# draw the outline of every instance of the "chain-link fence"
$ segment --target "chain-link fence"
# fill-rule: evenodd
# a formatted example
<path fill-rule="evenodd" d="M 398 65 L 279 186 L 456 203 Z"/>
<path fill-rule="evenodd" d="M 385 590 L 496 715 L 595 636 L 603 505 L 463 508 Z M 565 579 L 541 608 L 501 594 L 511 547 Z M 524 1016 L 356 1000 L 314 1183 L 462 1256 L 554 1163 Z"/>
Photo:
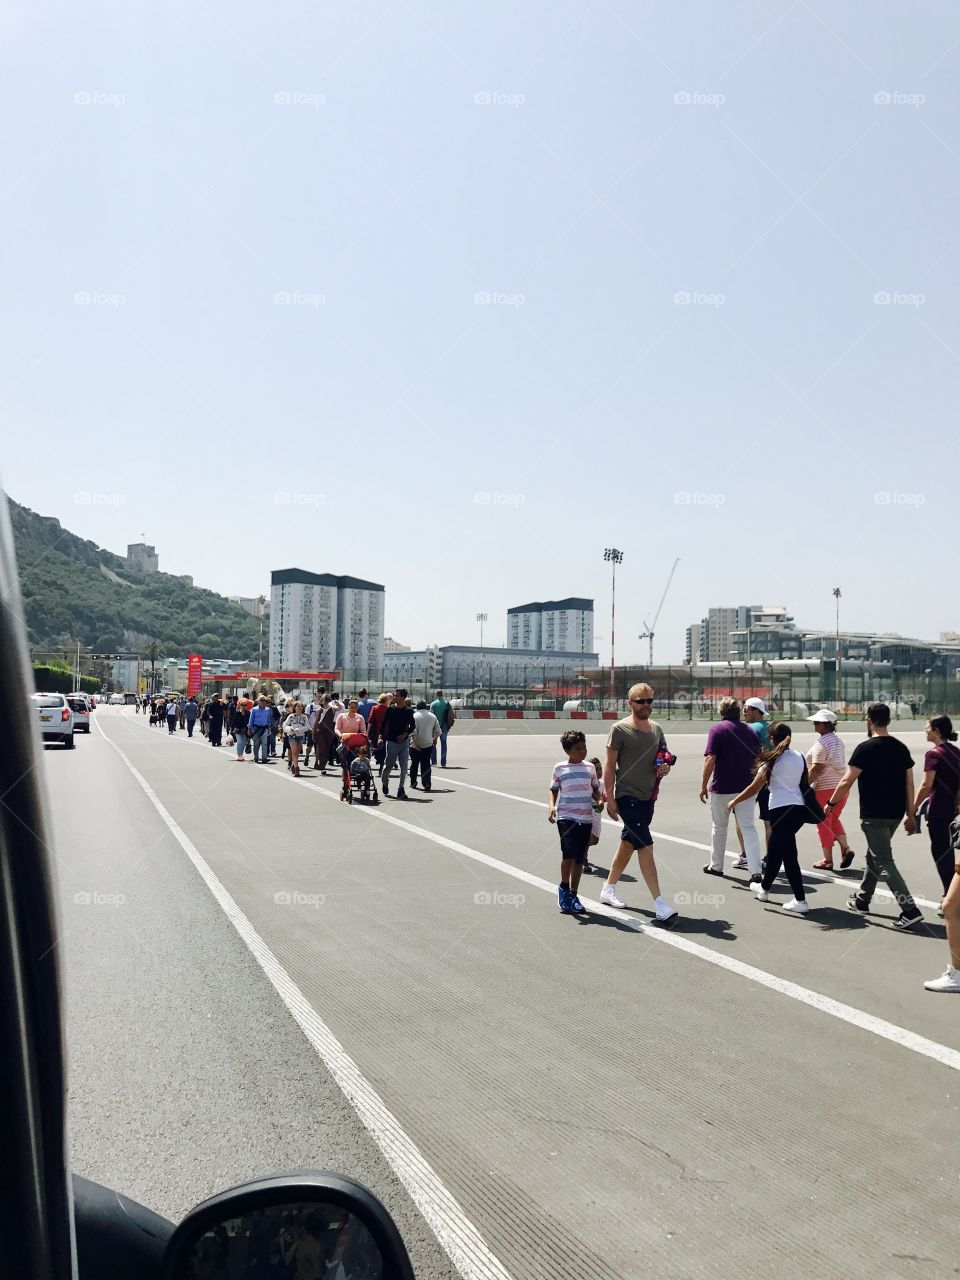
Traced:
<path fill-rule="evenodd" d="M 770 715 L 796 719 L 826 705 L 842 719 L 861 719 L 870 702 L 886 702 L 895 719 L 910 719 L 938 713 L 960 714 L 960 683 L 945 672 L 903 673 L 885 664 L 842 664 L 839 690 L 833 660 L 811 660 L 782 671 L 772 667 L 732 665 L 706 673 L 687 666 L 629 667 L 614 672 L 586 673 L 579 669 L 545 677 L 534 668 L 512 672 L 510 680 L 497 681 L 479 667 L 460 668 L 444 681 L 380 679 L 351 680 L 348 673 L 338 684 L 340 693 L 353 694 L 365 687 L 371 696 L 403 686 L 413 700 L 432 700 L 440 688 L 456 707 L 464 709 L 544 710 L 628 713 L 627 691 L 633 684 L 643 682 L 653 687 L 655 713 L 675 718 L 714 719 L 719 702 L 726 696 L 763 698 Z"/>

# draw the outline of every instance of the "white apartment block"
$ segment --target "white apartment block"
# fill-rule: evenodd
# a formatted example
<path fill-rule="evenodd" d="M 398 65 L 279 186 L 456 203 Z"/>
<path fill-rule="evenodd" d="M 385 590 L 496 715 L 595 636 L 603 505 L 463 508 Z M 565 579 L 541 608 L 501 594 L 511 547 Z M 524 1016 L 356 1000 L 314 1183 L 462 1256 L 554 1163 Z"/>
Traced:
<path fill-rule="evenodd" d="M 352 577 L 310 573 L 299 569 L 273 571 L 271 578 L 269 664 L 272 671 L 342 671 L 345 679 L 373 679 L 383 667 L 384 640 L 384 586 Z"/>
<path fill-rule="evenodd" d="M 557 601 L 535 602 L 510 608 L 507 615 L 507 648 L 537 651 L 588 652 L 594 649 L 593 599 L 572 597 Z"/>

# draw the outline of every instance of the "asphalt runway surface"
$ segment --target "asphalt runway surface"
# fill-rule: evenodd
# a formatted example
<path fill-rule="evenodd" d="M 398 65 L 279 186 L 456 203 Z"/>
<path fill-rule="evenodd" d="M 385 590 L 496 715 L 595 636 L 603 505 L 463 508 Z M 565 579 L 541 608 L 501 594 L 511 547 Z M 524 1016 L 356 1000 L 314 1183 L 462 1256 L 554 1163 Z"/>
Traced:
<path fill-rule="evenodd" d="M 249 1177 L 309 1167 L 349 1173 L 369 1185 L 394 1213 L 419 1277 L 524 1278 L 957 1276 L 958 1270 L 960 1000 L 922 990 L 947 964 L 938 882 L 926 837 L 896 837 L 897 860 L 927 919 L 917 934 L 894 933 L 895 903 L 879 892 L 867 919 L 844 909 L 864 862 L 854 794 L 843 816 L 857 857 L 850 873 L 806 876 L 811 915 L 790 918 L 775 906 L 792 895 L 778 883 L 767 906 L 754 901 L 744 873 L 704 876 L 710 817 L 697 798 L 706 725 L 667 727 L 679 763 L 663 785 L 654 824 L 662 890 L 682 911 L 672 930 L 657 926 L 634 860 L 619 886 L 627 911 L 599 907 L 600 874 L 583 878 L 586 919 L 557 912 L 558 837 L 546 820 L 546 793 L 562 725 L 460 723 L 450 737 L 449 770 L 434 770 L 434 791 L 368 809 L 339 802 L 337 778 L 233 761 L 233 751 L 150 727 L 132 708 L 98 707 L 89 739 L 44 753 L 60 879 L 69 1040 L 73 1168 L 177 1220 L 199 1199 Z M 607 821 L 594 860 L 605 870 L 617 844 L 617 826 Z M 813 827 L 800 834 L 805 869 L 820 856 Z M 601 754 L 608 726 L 586 722 L 591 754 Z M 923 734 L 903 729 L 920 781 Z M 845 726 L 848 749 L 862 734 Z"/>

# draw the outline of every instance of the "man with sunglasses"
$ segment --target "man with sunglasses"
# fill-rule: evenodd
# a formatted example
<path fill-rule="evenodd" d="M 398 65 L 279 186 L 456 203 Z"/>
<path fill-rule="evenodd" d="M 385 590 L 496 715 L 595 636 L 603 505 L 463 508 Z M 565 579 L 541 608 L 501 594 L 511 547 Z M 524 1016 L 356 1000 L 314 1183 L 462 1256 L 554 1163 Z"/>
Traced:
<path fill-rule="evenodd" d="M 653 704 L 653 690 L 648 684 L 633 685 L 628 694 L 631 714 L 613 725 L 607 742 L 603 786 L 608 797 L 607 810 L 611 819 L 624 821 L 621 840 L 600 896 L 601 902 L 620 909 L 626 905 L 617 895 L 616 885 L 636 849 L 643 878 L 654 899 L 656 918 L 661 924 L 674 921 L 679 913 L 661 896 L 650 829 L 658 780 L 669 772 L 669 764 L 657 764 L 658 753 L 669 754 L 661 726 L 650 718 Z"/>

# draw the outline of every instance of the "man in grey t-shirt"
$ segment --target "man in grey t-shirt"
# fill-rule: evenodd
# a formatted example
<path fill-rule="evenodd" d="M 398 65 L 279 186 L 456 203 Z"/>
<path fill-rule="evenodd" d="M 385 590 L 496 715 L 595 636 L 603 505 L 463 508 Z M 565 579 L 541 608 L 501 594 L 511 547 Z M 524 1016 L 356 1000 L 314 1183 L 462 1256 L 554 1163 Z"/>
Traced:
<path fill-rule="evenodd" d="M 652 720 L 653 690 L 648 684 L 633 685 L 628 694 L 631 715 L 613 725 L 607 742 L 604 781 L 609 816 L 624 823 L 621 840 L 606 881 L 601 891 L 600 900 L 607 905 L 620 908 L 626 905 L 617 894 L 616 885 L 636 849 L 643 878 L 654 899 L 656 920 L 666 923 L 676 919 L 679 913 L 661 896 L 649 825 L 652 817 L 658 780 L 669 772 L 670 764 L 657 760 L 669 754 L 661 726 Z"/>

